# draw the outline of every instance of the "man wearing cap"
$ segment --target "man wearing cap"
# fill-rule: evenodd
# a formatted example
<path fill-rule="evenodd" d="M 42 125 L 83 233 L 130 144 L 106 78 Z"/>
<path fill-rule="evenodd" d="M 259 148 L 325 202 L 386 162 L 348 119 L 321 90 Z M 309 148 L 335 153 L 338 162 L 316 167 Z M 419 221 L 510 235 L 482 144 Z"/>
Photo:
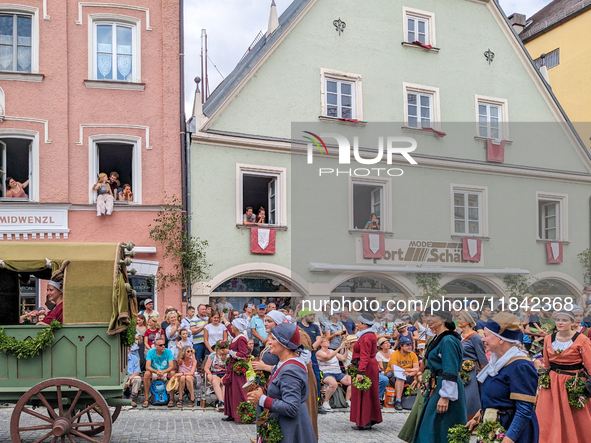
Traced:
<path fill-rule="evenodd" d="M 488 421 L 498 421 L 507 431 L 502 443 L 537 443 L 539 438 L 539 429 L 535 410 L 536 396 L 538 385 L 538 375 L 532 363 L 527 357 L 526 353 L 519 348 L 522 340 L 519 317 L 503 312 L 496 315 L 487 322 L 482 340 L 486 350 L 491 352 L 491 357 L 489 362 L 476 377 L 481 384 L 481 404 L 482 408 L 467 425 L 471 429 L 483 420 Z"/>
<path fill-rule="evenodd" d="M 203 331 L 208 322 L 208 318 L 206 314 L 207 308 L 205 304 L 199 304 L 197 308 L 197 315 L 189 321 L 191 334 L 192 334 L 193 347 L 195 352 L 195 358 L 199 364 L 205 358 L 207 349 L 204 342 L 204 335 Z"/>
<path fill-rule="evenodd" d="M 380 406 L 379 385 L 379 370 L 378 363 L 376 359 L 377 347 L 377 341 L 376 336 L 372 328 L 374 324 L 374 320 L 372 315 L 365 313 L 358 316 L 357 333 L 358 340 L 353 347 L 353 356 L 352 365 L 356 366 L 358 370 L 356 380 L 361 383 L 365 374 L 372 382 L 371 386 L 366 391 L 361 391 L 354 386 L 352 387 L 350 421 L 355 422 L 353 429 L 362 431 L 371 429 L 373 425 L 383 422 Z"/>
<path fill-rule="evenodd" d="M 395 383 L 396 396 L 395 409 L 402 410 L 402 405 L 401 400 L 405 383 L 411 384 L 419 371 L 419 363 L 417 355 L 413 352 L 412 341 L 409 337 L 401 336 L 398 342 L 397 350 L 394 351 L 388 363 L 389 379 Z M 400 368 L 404 370 L 401 375 Z M 402 374 L 405 378 L 399 378 Z"/>
<path fill-rule="evenodd" d="M 250 328 L 251 334 L 254 340 L 254 347 L 253 356 L 258 357 L 261 351 L 266 345 L 268 337 L 268 333 L 266 331 L 265 324 L 266 312 L 267 312 L 265 304 L 258 304 L 257 315 L 252 318 L 250 322 Z"/>
<path fill-rule="evenodd" d="M 387 334 L 386 327 L 385 323 L 383 319 L 386 307 L 382 306 L 377 311 L 373 313 L 374 321 L 372 328 L 373 328 L 373 332 L 377 335 L 377 340 L 384 337 L 389 338 L 393 337 L 389 334 Z"/>
<path fill-rule="evenodd" d="M 154 307 L 154 303 L 152 299 L 149 298 L 144 301 L 144 307 L 146 308 L 138 313 L 141 314 L 145 316 L 146 318 L 146 323 L 149 318 L 153 316 L 159 318 L 159 313 L 153 309 Z"/>

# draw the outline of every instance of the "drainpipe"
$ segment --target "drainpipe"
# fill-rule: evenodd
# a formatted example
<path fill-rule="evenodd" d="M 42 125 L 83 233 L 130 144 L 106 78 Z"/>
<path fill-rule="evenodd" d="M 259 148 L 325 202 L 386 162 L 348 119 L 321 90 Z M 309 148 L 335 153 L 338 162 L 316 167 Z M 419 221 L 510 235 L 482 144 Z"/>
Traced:
<path fill-rule="evenodd" d="M 184 0 L 179 0 L 179 67 L 180 97 L 180 137 L 181 159 L 182 193 L 182 200 L 183 208 L 187 210 L 188 218 L 190 218 L 190 213 L 188 205 L 187 190 L 187 180 L 188 174 L 186 152 L 186 132 L 185 111 L 184 109 L 185 105 L 184 66 Z M 190 288 L 187 288 L 187 292 L 182 297 L 182 302 L 187 302 L 190 298 Z M 188 225 L 183 227 L 190 235 L 190 229 Z"/>

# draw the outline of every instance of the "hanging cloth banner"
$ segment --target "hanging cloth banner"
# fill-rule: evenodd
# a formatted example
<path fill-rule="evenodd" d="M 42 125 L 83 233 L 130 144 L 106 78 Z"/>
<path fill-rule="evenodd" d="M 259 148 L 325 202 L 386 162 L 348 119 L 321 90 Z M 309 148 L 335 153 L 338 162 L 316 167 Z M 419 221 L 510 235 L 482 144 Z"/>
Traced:
<path fill-rule="evenodd" d="M 385 235 L 380 233 L 373 234 L 367 233 L 363 233 L 363 257 L 366 259 L 374 259 L 372 258 L 380 259 L 385 258 Z"/>
<path fill-rule="evenodd" d="M 505 141 L 487 139 L 487 161 L 490 162 L 504 163 L 504 157 Z"/>
<path fill-rule="evenodd" d="M 547 247 L 548 263 L 563 263 L 563 242 L 547 242 Z"/>
<path fill-rule="evenodd" d="M 481 258 L 481 249 L 482 241 L 481 239 L 467 238 L 463 238 L 463 259 L 469 261 L 480 262 Z"/>
<path fill-rule="evenodd" d="M 275 254 L 275 248 L 276 230 L 264 228 L 252 227 L 251 230 L 251 252 L 258 254 Z"/>

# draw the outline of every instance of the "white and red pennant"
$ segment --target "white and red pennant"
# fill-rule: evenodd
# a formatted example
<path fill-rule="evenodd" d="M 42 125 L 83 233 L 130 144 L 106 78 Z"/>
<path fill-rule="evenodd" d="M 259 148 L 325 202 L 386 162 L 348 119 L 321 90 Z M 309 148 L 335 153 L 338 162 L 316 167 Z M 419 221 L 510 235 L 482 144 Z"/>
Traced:
<path fill-rule="evenodd" d="M 464 260 L 476 262 L 480 262 L 481 258 L 482 244 L 482 239 L 467 238 L 463 238 L 463 252 L 462 256 Z"/>
<path fill-rule="evenodd" d="M 363 233 L 363 257 L 366 259 L 381 259 L 385 258 L 385 235 L 376 233 Z"/>
<path fill-rule="evenodd" d="M 563 242 L 548 242 L 546 245 L 547 249 L 548 261 L 549 264 L 556 263 L 563 263 Z"/>
<path fill-rule="evenodd" d="M 275 229 L 252 227 L 251 230 L 251 252 L 258 254 L 275 254 L 276 233 Z"/>

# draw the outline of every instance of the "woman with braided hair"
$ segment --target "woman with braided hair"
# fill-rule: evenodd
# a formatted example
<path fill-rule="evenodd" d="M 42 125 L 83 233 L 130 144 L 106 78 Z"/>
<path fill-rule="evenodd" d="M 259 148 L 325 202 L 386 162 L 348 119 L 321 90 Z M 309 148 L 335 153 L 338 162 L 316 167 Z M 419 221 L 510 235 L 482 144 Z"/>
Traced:
<path fill-rule="evenodd" d="M 50 325 L 52 320 L 56 320 L 60 323 L 63 323 L 63 287 L 65 268 L 69 265 L 70 261 L 65 260 L 60 267 L 60 268 L 53 273 L 50 280 L 47 285 L 47 296 L 48 300 L 55 304 L 54 309 L 46 316 L 44 320 L 37 323 L 37 325 Z"/>

